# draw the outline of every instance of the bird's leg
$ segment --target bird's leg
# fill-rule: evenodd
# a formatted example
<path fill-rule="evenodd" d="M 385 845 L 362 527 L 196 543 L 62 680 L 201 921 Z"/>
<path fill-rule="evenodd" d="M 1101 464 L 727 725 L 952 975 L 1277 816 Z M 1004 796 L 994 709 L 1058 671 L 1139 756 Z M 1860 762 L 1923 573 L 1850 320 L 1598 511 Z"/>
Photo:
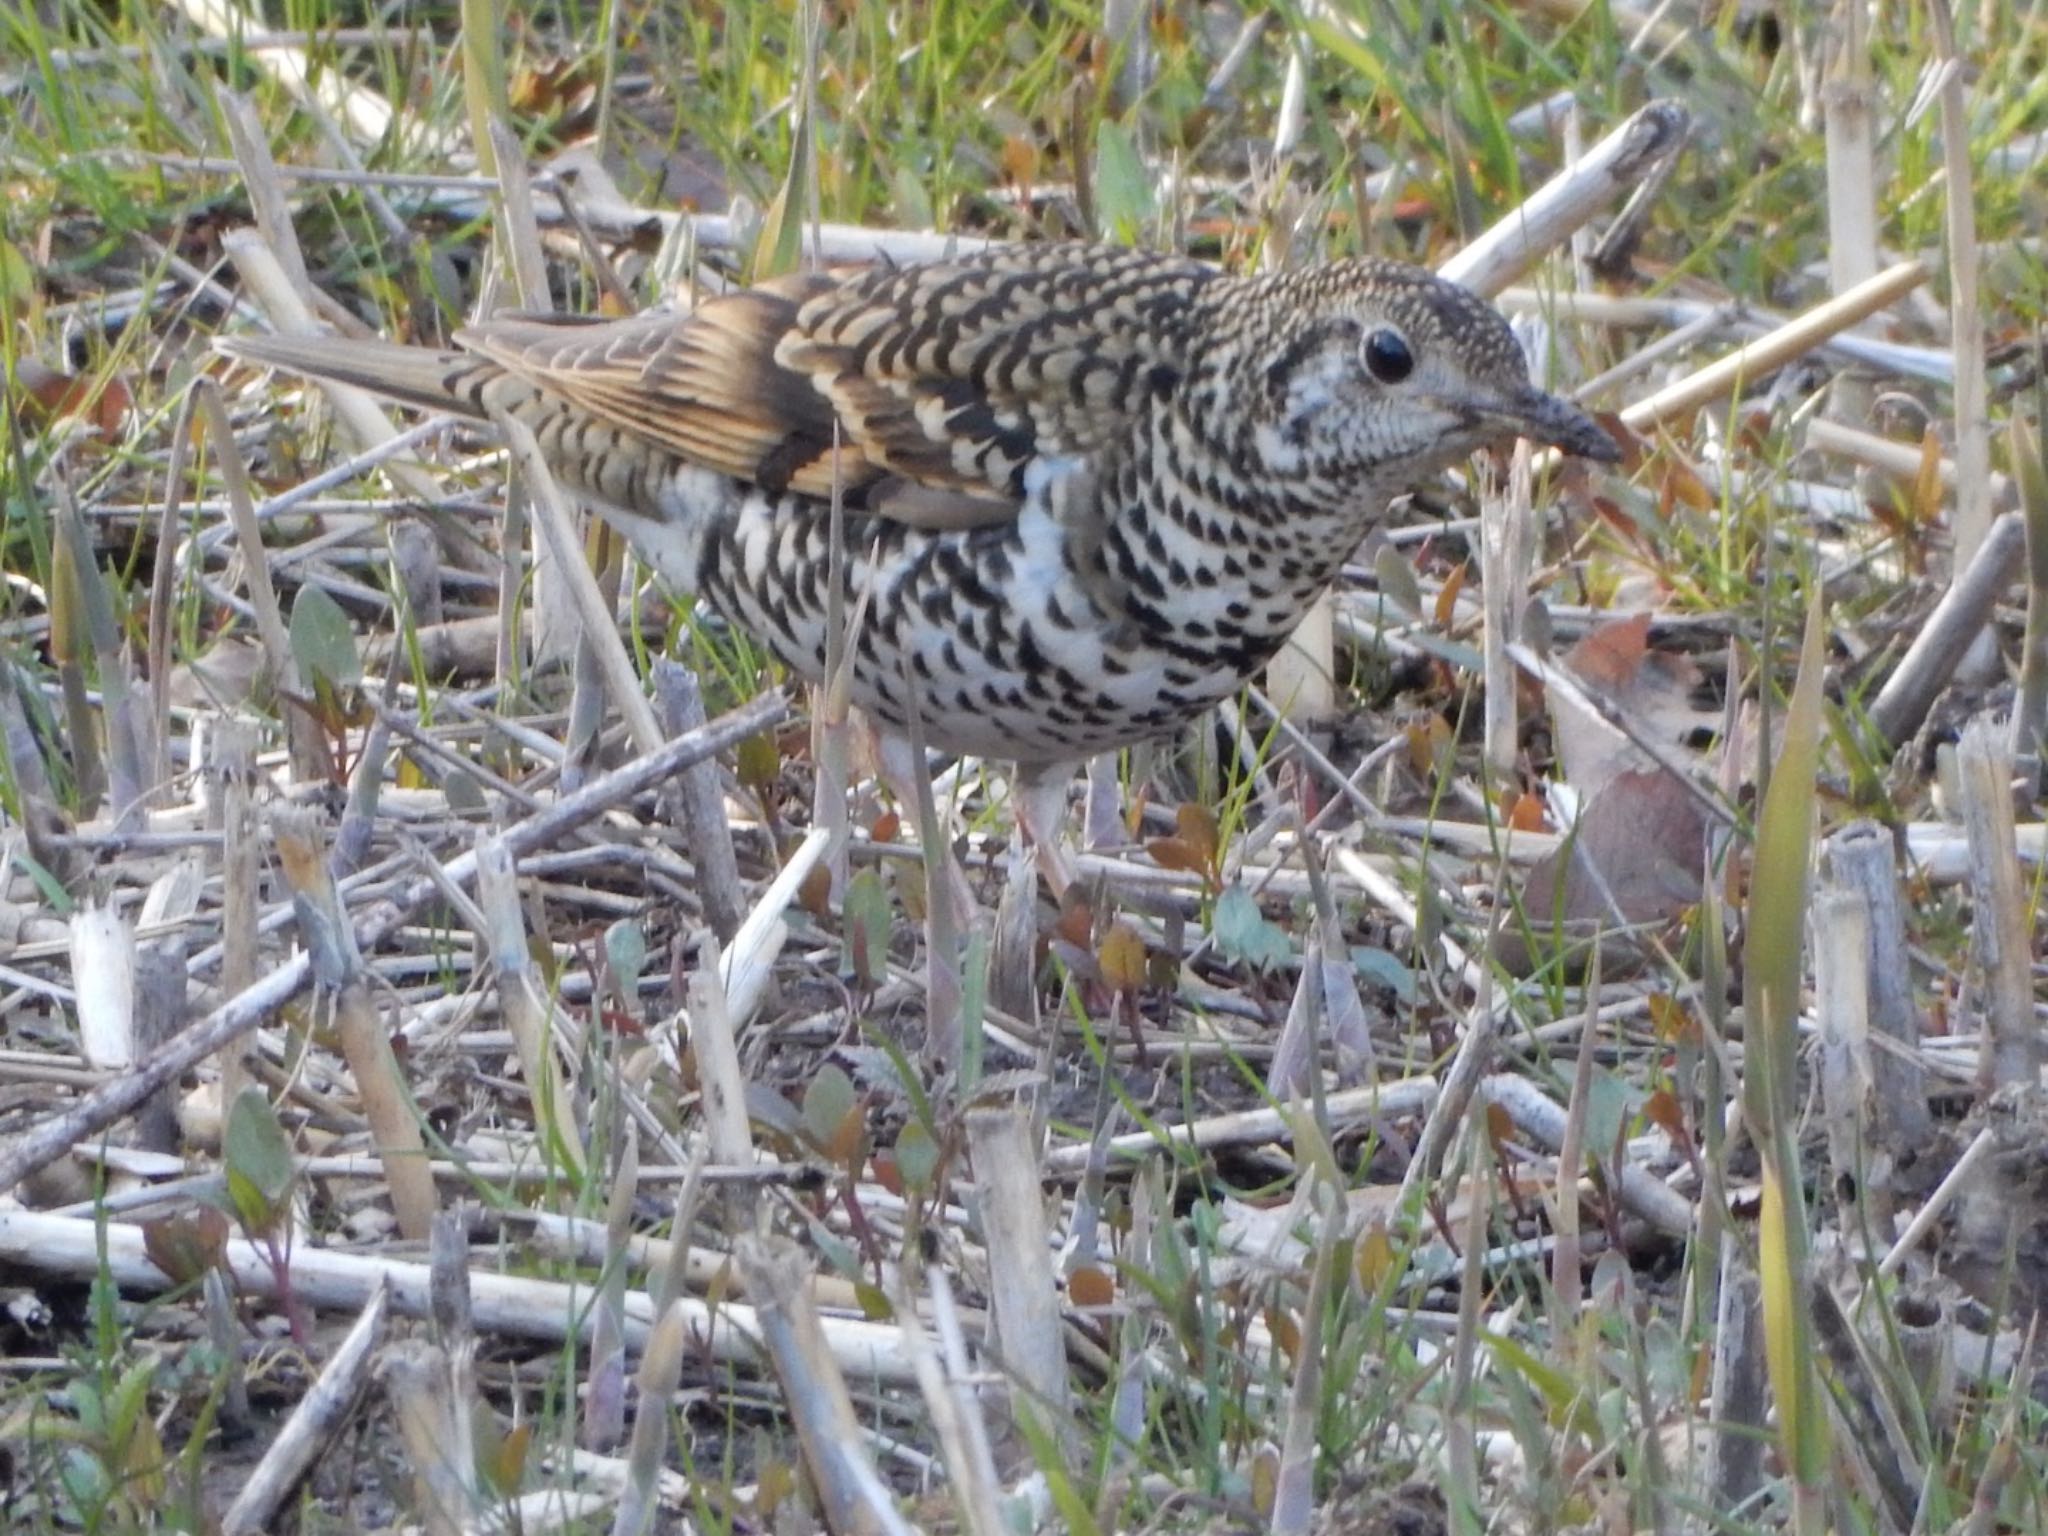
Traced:
<path fill-rule="evenodd" d="M 1008 855 L 1008 874 L 996 917 L 989 975 L 989 996 L 1001 1009 L 1027 1021 L 1038 1018 L 1035 985 L 1039 930 L 1037 880 L 1031 871 L 1034 862 L 1057 904 L 1074 880 L 1073 862 L 1062 836 L 1067 791 L 1078 764 L 1065 762 L 1033 765 L 1019 764 L 1011 786 L 1012 817 L 1019 834 Z"/>
<path fill-rule="evenodd" d="M 1055 901 L 1062 897 L 1076 876 L 1073 854 L 1063 837 L 1068 789 L 1080 765 L 1072 760 L 1038 764 L 1019 764 L 1012 788 L 1013 816 L 1021 836 L 1032 845 L 1042 877 Z"/>

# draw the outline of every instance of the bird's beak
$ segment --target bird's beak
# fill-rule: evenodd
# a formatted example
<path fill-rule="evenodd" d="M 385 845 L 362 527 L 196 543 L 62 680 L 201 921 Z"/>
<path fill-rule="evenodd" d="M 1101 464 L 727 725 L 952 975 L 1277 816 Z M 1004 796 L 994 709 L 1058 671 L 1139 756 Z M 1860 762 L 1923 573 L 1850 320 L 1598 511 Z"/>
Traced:
<path fill-rule="evenodd" d="M 1531 386 L 1484 412 L 1500 427 L 1571 454 L 1604 462 L 1616 462 L 1622 457 L 1619 445 L 1590 415 L 1571 402 Z"/>

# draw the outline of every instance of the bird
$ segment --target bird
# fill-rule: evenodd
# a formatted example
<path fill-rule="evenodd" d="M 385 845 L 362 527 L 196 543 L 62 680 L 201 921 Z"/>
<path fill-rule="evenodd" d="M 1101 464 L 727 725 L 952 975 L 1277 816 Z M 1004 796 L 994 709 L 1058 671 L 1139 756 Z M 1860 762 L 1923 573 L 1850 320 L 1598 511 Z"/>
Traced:
<path fill-rule="evenodd" d="M 916 726 L 931 749 L 1016 764 L 1016 819 L 1028 839 L 1050 849 L 1071 776 L 1091 755 L 1167 735 L 1238 692 L 1275 653 L 1395 498 L 1484 446 L 1520 436 L 1593 460 L 1616 460 L 1618 446 L 1583 409 L 1536 386 L 1509 324 L 1478 294 L 1417 267 L 1369 255 L 1240 276 L 1189 257 L 1077 242 L 1006 244 L 929 263 L 832 266 L 781 276 L 703 299 L 691 309 L 613 319 L 504 314 L 456 331 L 448 349 L 330 336 L 238 336 L 221 343 L 227 353 L 482 422 L 502 413 L 529 426 L 556 476 L 619 530 L 659 575 L 758 639 L 792 674 L 817 682 L 826 674 L 834 505 L 844 540 L 852 700 L 899 745 Z M 1056 856 L 1042 865 L 1055 886 L 1068 875 Z"/>

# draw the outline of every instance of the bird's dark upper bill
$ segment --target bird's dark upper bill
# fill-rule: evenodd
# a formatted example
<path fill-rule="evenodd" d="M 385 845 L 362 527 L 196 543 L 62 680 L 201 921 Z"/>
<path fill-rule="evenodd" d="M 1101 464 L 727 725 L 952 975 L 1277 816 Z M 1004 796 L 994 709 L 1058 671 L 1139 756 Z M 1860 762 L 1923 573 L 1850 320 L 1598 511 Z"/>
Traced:
<path fill-rule="evenodd" d="M 1622 452 L 1612 437 L 1588 414 L 1565 399 L 1531 388 L 1524 397 L 1516 400 L 1500 414 L 1513 423 L 1521 434 L 1572 454 L 1605 462 L 1619 461 Z"/>

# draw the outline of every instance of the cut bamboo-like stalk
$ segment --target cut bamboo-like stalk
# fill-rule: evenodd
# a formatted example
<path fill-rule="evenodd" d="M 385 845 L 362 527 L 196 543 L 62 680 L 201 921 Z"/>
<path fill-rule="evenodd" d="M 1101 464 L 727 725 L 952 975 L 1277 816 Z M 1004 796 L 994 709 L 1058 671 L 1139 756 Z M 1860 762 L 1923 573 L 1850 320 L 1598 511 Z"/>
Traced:
<path fill-rule="evenodd" d="M 1481 497 L 1484 694 L 1485 754 L 1499 793 L 1514 788 L 1519 752 L 1518 692 L 1516 672 L 1509 658 L 1509 646 L 1521 639 L 1519 624 L 1532 563 L 1534 514 L 1530 448 L 1526 442 L 1517 442 L 1506 485 Z"/>
<path fill-rule="evenodd" d="M 1990 617 L 1994 603 L 2019 571 L 2025 552 L 2026 537 L 2023 516 L 2015 511 L 1997 518 L 1967 565 L 1962 566 L 1869 708 L 1869 720 L 1884 742 L 1896 745 L 1912 737 Z"/>
<path fill-rule="evenodd" d="M 1816 894 L 1811 915 L 1823 1109 L 1834 1189 L 1869 1197 L 1865 1174 L 1870 1162 L 1870 992 L 1866 958 L 1871 927 L 1868 906 L 1860 892 L 1835 887 Z"/>
<path fill-rule="evenodd" d="M 1737 1242 L 1723 1244 L 1718 1309 L 1714 1327 L 1711 1390 L 1713 1434 L 1705 1472 L 1705 1506 L 1729 1510 L 1744 1506 L 1762 1484 L 1768 1432 L 1769 1397 L 1761 1300 L 1762 1282 Z"/>
<path fill-rule="evenodd" d="M 1825 28 L 1827 59 L 1821 93 L 1825 146 L 1830 289 L 1838 295 L 1851 291 L 1877 274 L 1879 257 L 1874 193 L 1879 185 L 1874 148 L 1873 78 L 1868 48 L 1868 22 L 1863 5 L 1851 4 L 1835 7 L 1833 24 Z M 1835 380 L 1828 408 L 1837 419 L 1861 421 L 1868 413 L 1870 391 L 1867 384 L 1847 377 Z"/>
<path fill-rule="evenodd" d="M 325 1362 L 319 1376 L 266 1447 L 255 1470 L 243 1482 L 220 1523 L 221 1536 L 258 1536 L 284 1522 L 278 1512 L 326 1450 L 340 1439 L 354 1420 L 383 1336 L 389 1309 L 389 1291 L 381 1286 L 372 1293 L 347 1332 Z"/>
<path fill-rule="evenodd" d="M 1644 433 L 1730 394 L 1744 382 L 1752 382 L 1813 350 L 1824 340 L 1882 310 L 1925 282 L 1929 274 L 1925 262 L 1910 260 L 1893 265 L 1861 285 L 1819 305 L 1691 375 L 1622 410 L 1620 419 L 1632 430 Z"/>
<path fill-rule="evenodd" d="M 222 1250 L 221 1259 L 243 1301 L 278 1298 L 283 1280 L 299 1303 L 321 1309 L 359 1309 L 379 1287 L 389 1286 L 393 1311 L 414 1319 L 428 1314 L 429 1272 L 425 1264 L 297 1245 L 282 1277 L 268 1249 L 235 1237 Z M 135 1294 L 158 1294 L 171 1284 L 147 1256 L 142 1228 L 119 1222 L 0 1209 L 0 1261 L 40 1274 L 89 1279 L 100 1274 Z M 476 1333 L 556 1343 L 589 1333 L 588 1285 L 472 1270 L 468 1281 Z M 896 1325 L 829 1317 L 820 1319 L 828 1347 L 844 1375 L 883 1386 L 911 1386 L 915 1381 Z M 705 1359 L 753 1369 L 760 1364 L 760 1343 L 754 1306 L 727 1298 L 714 1305 L 690 1296 L 674 1300 Z M 642 1348 L 656 1316 L 644 1292 L 630 1290 L 625 1301 L 629 1347 Z"/>
<path fill-rule="evenodd" d="M 1825 889 L 1856 893 L 1866 916 L 1865 968 L 1870 1030 L 1875 1038 L 1869 1061 L 1876 1104 L 1872 1119 L 1872 1140 L 1897 1156 L 1923 1151 L 1933 1133 L 1921 1059 L 1919 1011 L 1914 1003 L 1892 830 L 1876 822 L 1865 820 L 1850 823 L 1826 838 L 1821 869 Z"/>
<path fill-rule="evenodd" d="M 1032 1133 L 1030 1113 L 1019 1106 L 971 1109 L 966 1115 L 966 1129 L 990 1264 L 991 1300 L 1002 1365 L 1014 1385 L 1008 1410 L 1014 1420 L 1027 1416 L 1071 1452 L 1068 1376 L 1060 1323 L 1060 1292 L 1044 1217 L 1039 1148 Z"/>
<path fill-rule="evenodd" d="M 222 716 L 210 736 L 209 773 L 217 791 L 222 845 L 222 953 L 219 981 L 225 995 L 238 995 L 255 980 L 260 906 L 260 837 L 254 805 L 257 732 L 255 722 L 244 715 Z M 221 1051 L 217 1124 L 224 1125 L 228 1108 L 247 1083 L 247 1040 L 235 1040 Z"/>
<path fill-rule="evenodd" d="M 527 942 L 528 934 L 519 898 L 513 860 L 499 837 L 481 838 L 477 850 L 477 899 L 487 927 L 479 936 L 485 942 L 496 979 L 500 1012 L 513 1039 L 531 1099 L 535 1126 L 550 1145 L 561 1147 L 578 1170 L 585 1166 L 582 1137 L 564 1109 L 573 1099 L 573 1075 L 562 1056 L 554 1051 L 551 1027 L 552 1011 L 537 980 Z"/>
<path fill-rule="evenodd" d="M 1992 520 L 1987 376 L 1983 323 L 1979 308 L 1979 256 L 1973 192 L 1974 180 L 1970 149 L 1972 132 L 1965 94 L 1969 75 L 1958 52 L 1949 0 L 1926 0 L 1935 47 L 1930 64 L 1936 71 L 1941 127 L 1953 353 L 1956 369 L 1953 403 L 1957 483 L 1953 525 L 1959 566 L 1968 562 L 1988 535 Z"/>
<path fill-rule="evenodd" d="M 82 900 L 70 921 L 70 955 L 81 1054 L 92 1066 L 108 1070 L 125 1070 L 137 1060 L 135 1032 L 135 939 L 127 921 L 110 902 Z"/>
<path fill-rule="evenodd" d="M 717 763 L 707 760 L 683 771 L 676 782 L 675 797 L 697 879 L 696 887 L 706 922 L 722 945 L 732 942 L 744 917 L 744 894 L 737 863 L 731 820 L 727 813 Z M 673 659 L 657 658 L 652 666 L 652 679 L 662 724 L 672 738 L 702 727 L 708 720 L 697 675 Z"/>
<path fill-rule="evenodd" d="M 470 1529 L 485 1503 L 472 1443 L 457 1436 L 457 1417 L 444 1350 L 421 1339 L 407 1338 L 392 1342 L 380 1359 L 378 1369 L 413 1479 L 416 1509 L 427 1536 L 455 1536 Z"/>
<path fill-rule="evenodd" d="M 736 1241 L 735 1257 L 751 1294 L 757 1298 L 759 1328 L 783 1391 L 783 1404 L 798 1432 L 806 1464 L 822 1500 L 825 1528 L 842 1536 L 910 1536 L 910 1528 L 896 1512 L 891 1494 L 866 1454 L 864 1437 L 843 1375 L 828 1346 L 807 1289 L 808 1261 L 789 1239 L 748 1234 Z"/>
<path fill-rule="evenodd" d="M 1438 274 L 1490 298 L 1506 288 L 1552 249 L 1569 239 L 1620 193 L 1632 188 L 1682 146 L 1691 115 L 1675 101 L 1659 100 L 1648 103 L 1535 192 L 1516 209 L 1439 266 Z"/>
<path fill-rule="evenodd" d="M 1981 715 L 1969 722 L 1956 749 L 1962 818 L 1969 835 L 1973 859 L 1973 942 L 1983 978 L 1987 1035 L 1979 1071 L 1987 1087 L 2035 1083 L 2039 1070 L 2040 1044 L 2034 1021 L 2031 973 L 2032 887 L 2022 876 L 2017 856 L 2012 798 L 2013 762 L 2006 724 Z"/>
<path fill-rule="evenodd" d="M 721 1165 L 737 1168 L 751 1166 L 755 1154 L 745 1102 L 745 1083 L 728 1005 L 728 994 L 713 960 L 715 944 L 708 934 L 701 934 L 694 945 L 699 965 L 688 982 L 691 1040 L 702 1096 L 702 1112 L 713 1159 Z M 723 1196 L 730 1227 L 737 1230 L 747 1208 L 742 1197 L 728 1193 Z"/>
<path fill-rule="evenodd" d="M 637 1404 L 628 1453 L 629 1477 L 620 1495 L 612 1530 L 614 1536 L 645 1536 L 664 1503 L 664 1460 L 670 1436 L 670 1400 L 677 1388 L 690 1337 L 680 1306 L 666 1309 L 653 1328 L 637 1374 Z"/>

